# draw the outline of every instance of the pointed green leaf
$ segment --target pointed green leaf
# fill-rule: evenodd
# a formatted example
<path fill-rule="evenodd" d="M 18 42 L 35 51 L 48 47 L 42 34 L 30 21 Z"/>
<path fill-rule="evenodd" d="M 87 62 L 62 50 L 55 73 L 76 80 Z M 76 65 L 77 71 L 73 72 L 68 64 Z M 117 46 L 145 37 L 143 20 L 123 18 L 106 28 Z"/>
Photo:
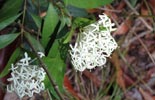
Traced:
<path fill-rule="evenodd" d="M 45 19 L 43 27 L 42 36 L 42 40 L 41 41 L 44 47 L 46 47 L 47 44 L 50 39 L 50 37 L 54 30 L 59 20 L 58 14 L 57 14 L 56 10 L 52 4 L 50 3 L 48 8 L 47 15 L 46 14 Z"/>
<path fill-rule="evenodd" d="M 51 49 L 50 50 L 49 54 L 48 55 L 48 56 L 43 58 L 44 63 L 47 65 L 48 69 L 48 70 L 51 74 L 54 79 L 54 80 L 58 86 L 61 92 L 64 92 L 63 87 L 63 82 L 65 71 L 66 70 L 64 70 L 66 66 L 65 63 L 61 58 L 59 47 L 60 47 L 59 41 L 60 40 L 56 39 L 53 44 Z M 55 97 L 56 98 L 58 99 L 56 100 L 59 100 L 58 97 L 55 92 L 53 87 L 48 83 L 50 83 L 48 79 L 46 79 L 45 82 L 46 88 L 48 88 L 52 93 Z"/>
<path fill-rule="evenodd" d="M 32 18 L 39 29 L 41 26 L 41 20 L 40 16 L 34 15 L 36 14 L 31 13 Z"/>
<path fill-rule="evenodd" d="M 26 38 L 30 41 L 34 48 L 39 52 L 44 52 L 44 49 L 40 43 L 39 40 L 37 40 L 32 36 L 28 33 L 26 33 L 24 34 Z"/>
<path fill-rule="evenodd" d="M 109 4 L 114 0 L 64 0 L 64 2 L 66 5 L 70 5 L 75 6 L 81 8 L 95 8 L 108 4 Z"/>
<path fill-rule="evenodd" d="M 23 2 L 23 0 L 7 0 L 3 7 L 2 8 L 1 10 L 0 8 L 0 21 L 4 20 L 5 19 L 10 18 L 10 16 L 13 16 L 17 15 L 20 10 L 21 6 Z"/>
<path fill-rule="evenodd" d="M 66 34 L 65 39 L 63 42 L 65 45 L 65 43 L 69 43 L 71 40 L 73 34 L 76 28 L 77 27 L 81 27 L 79 28 L 83 27 L 82 28 L 94 22 L 94 21 L 86 18 L 78 17 L 73 21 L 73 23 L 70 31 Z"/>
<path fill-rule="evenodd" d="M 135 7 L 138 0 L 129 0 L 129 1 L 133 7 Z"/>
<path fill-rule="evenodd" d="M 54 58 L 57 57 L 57 56 L 59 52 L 59 44 L 58 39 L 56 39 L 53 44 L 48 54 L 48 57 Z"/>
<path fill-rule="evenodd" d="M 65 71 L 64 68 L 65 70 L 65 64 L 63 60 L 61 59 L 59 54 L 54 58 L 48 57 L 44 57 L 43 60 L 44 62 L 47 66 L 48 71 L 51 73 L 52 77 L 57 85 L 58 85 L 58 87 L 60 91 L 60 92 L 64 92 L 63 87 L 63 83 Z M 59 100 L 59 98 L 56 93 L 48 78 L 46 76 L 45 82 L 44 80 L 45 86 L 45 87 L 49 89 L 56 99 L 57 97 L 57 100 Z"/>
<path fill-rule="evenodd" d="M 68 5 L 70 6 L 67 6 L 68 11 L 69 11 L 71 16 L 76 17 L 88 17 L 89 16 L 87 10 L 83 8 L 81 8 L 74 6 Z"/>
<path fill-rule="evenodd" d="M 24 0 L 7 0 L 5 4 L 3 6 L 1 10 L 0 8 L 0 30 L 1 30 L 10 24 L 21 15 L 19 14 L 18 14 L 23 1 Z"/>
<path fill-rule="evenodd" d="M 15 33 L 14 35 L 13 33 L 11 34 L 0 35 L 0 49 L 5 47 L 14 41 L 19 35 L 19 33 Z"/>
<path fill-rule="evenodd" d="M 49 90 L 50 93 L 52 93 L 52 98 L 57 98 L 54 100 L 60 100 L 59 97 L 55 91 L 53 86 L 52 86 L 50 81 L 49 80 L 47 74 L 44 80 L 45 88 Z M 50 100 L 52 100 L 51 98 Z M 46 59 L 47 59 L 47 58 L 46 57 Z"/>
<path fill-rule="evenodd" d="M 1 78 L 8 74 L 9 72 L 10 67 L 11 69 L 11 64 L 15 62 L 16 60 L 20 55 L 20 49 L 18 47 L 13 53 L 10 58 L 7 64 L 2 72 L 1 74 L 0 72 L 0 78 Z"/>
<path fill-rule="evenodd" d="M 0 21 L 0 30 L 1 30 L 15 21 L 21 14 L 19 14 L 14 16 L 13 16 Z"/>
<path fill-rule="evenodd" d="M 49 73 L 50 72 L 52 76 L 53 79 L 54 77 L 54 80 L 59 87 L 60 91 L 63 91 L 63 82 L 65 70 L 64 71 L 65 65 L 62 59 L 58 57 L 55 58 L 45 57 L 44 56 L 43 60 L 46 65 L 47 65 Z M 49 87 L 48 85 L 47 87 Z"/>
<path fill-rule="evenodd" d="M 66 37 L 64 41 L 62 42 L 65 44 L 70 42 L 73 34 L 74 32 L 74 30 L 72 30 L 66 34 Z"/>
<path fill-rule="evenodd" d="M 87 18 L 79 17 L 78 17 L 74 20 L 73 25 L 74 23 L 74 27 L 84 27 L 94 22 L 96 20 L 91 20 Z"/>

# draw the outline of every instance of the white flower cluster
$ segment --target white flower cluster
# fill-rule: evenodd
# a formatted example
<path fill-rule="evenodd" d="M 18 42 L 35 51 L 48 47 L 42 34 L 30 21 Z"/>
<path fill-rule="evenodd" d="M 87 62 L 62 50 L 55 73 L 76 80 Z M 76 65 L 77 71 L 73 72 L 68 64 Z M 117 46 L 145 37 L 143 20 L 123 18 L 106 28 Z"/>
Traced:
<path fill-rule="evenodd" d="M 112 27 L 114 26 L 114 25 L 108 17 L 107 15 L 103 14 L 104 15 L 99 15 L 100 20 L 96 22 L 85 27 L 84 28 L 83 32 L 79 35 L 77 40 L 74 46 L 70 45 L 71 48 L 70 53 L 72 61 L 71 61 L 76 70 L 83 71 L 86 69 L 91 69 L 96 67 L 97 66 L 103 66 L 106 62 L 106 57 L 109 57 L 113 51 L 113 50 L 117 48 L 117 44 L 114 39 L 111 35 L 111 32 L 117 29 Z"/>
<path fill-rule="evenodd" d="M 31 58 L 27 56 L 29 55 L 26 52 L 24 55 L 25 57 L 19 61 L 20 62 L 15 65 L 12 64 L 11 69 L 12 73 L 11 71 L 11 78 L 7 78 L 9 79 L 7 80 L 11 82 L 11 84 L 7 86 L 7 91 L 10 92 L 14 92 L 21 98 L 25 96 L 27 96 L 32 97 L 34 93 L 40 93 L 40 91 L 45 89 L 44 83 L 42 81 L 44 80 L 46 72 L 45 74 L 45 70 L 44 72 L 43 68 L 39 68 L 38 65 L 30 65 L 29 61 L 31 61 Z M 43 58 L 44 54 L 40 52 L 37 53 L 39 54 L 41 58 L 42 56 Z"/>

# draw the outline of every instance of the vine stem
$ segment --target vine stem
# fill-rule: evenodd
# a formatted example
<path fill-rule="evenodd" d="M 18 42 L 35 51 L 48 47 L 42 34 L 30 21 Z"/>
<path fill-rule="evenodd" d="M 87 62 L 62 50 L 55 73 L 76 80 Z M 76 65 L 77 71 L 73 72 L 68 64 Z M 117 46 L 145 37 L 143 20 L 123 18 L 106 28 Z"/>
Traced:
<path fill-rule="evenodd" d="M 23 15 L 22 18 L 22 25 L 21 23 L 22 27 L 24 26 L 25 19 L 26 9 L 26 4 L 27 4 L 26 0 L 24 0 Z M 24 29 L 25 28 L 21 28 L 21 38 L 23 38 L 24 30 Z"/>
<path fill-rule="evenodd" d="M 58 86 L 54 81 L 46 66 L 42 60 L 39 56 L 37 52 L 29 40 L 29 39 L 26 38 L 27 41 L 31 48 L 34 52 L 40 64 L 40 65 L 45 71 L 51 83 L 54 88 L 55 91 L 60 98 L 61 100 L 65 100 L 64 99 L 60 91 L 59 90 Z"/>

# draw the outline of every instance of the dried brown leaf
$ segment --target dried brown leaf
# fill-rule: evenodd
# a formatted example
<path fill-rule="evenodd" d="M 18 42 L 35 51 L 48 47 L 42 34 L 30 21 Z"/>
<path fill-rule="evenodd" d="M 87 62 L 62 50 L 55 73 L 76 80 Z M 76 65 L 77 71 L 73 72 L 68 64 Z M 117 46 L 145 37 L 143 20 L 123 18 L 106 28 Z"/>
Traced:
<path fill-rule="evenodd" d="M 155 4 L 155 0 L 150 0 L 148 1 L 150 4 L 152 9 L 154 14 L 155 14 L 155 8 L 154 10 Z"/>
<path fill-rule="evenodd" d="M 117 10 L 121 10 L 125 7 L 126 3 L 125 4 L 124 0 L 121 0 L 121 1 L 117 7 L 116 8 Z"/>
<path fill-rule="evenodd" d="M 124 76 L 123 74 L 125 81 L 125 83 L 126 87 L 130 86 L 134 84 L 134 82 L 129 76 L 124 73 Z"/>
<path fill-rule="evenodd" d="M 112 56 L 112 62 L 113 64 L 116 68 L 116 81 L 121 88 L 125 91 L 126 90 L 125 81 L 123 77 L 123 72 L 121 68 L 120 63 L 118 56 L 118 55 L 115 51 Z"/>
<path fill-rule="evenodd" d="M 115 13 L 111 11 L 105 10 L 105 12 L 103 12 L 111 18 L 115 19 L 117 21 L 119 18 Z M 115 9 L 114 9 L 110 6 L 109 5 L 105 7 L 108 9 L 111 10 L 117 10 Z"/>
<path fill-rule="evenodd" d="M 118 35 L 122 35 L 127 33 L 129 31 L 131 24 L 131 20 L 128 18 L 123 22 L 121 24 L 114 33 L 114 34 Z"/>
<path fill-rule="evenodd" d="M 77 99 L 75 100 L 80 100 L 80 97 L 78 95 L 74 90 L 69 79 L 67 75 L 65 75 L 64 80 L 64 87 Z"/>
<path fill-rule="evenodd" d="M 139 90 L 142 95 L 144 99 L 145 100 L 154 100 L 154 98 L 155 97 L 151 96 L 151 94 L 145 91 L 141 88 L 139 88 Z"/>
<path fill-rule="evenodd" d="M 149 2 L 154 8 L 155 4 L 155 0 L 149 0 Z"/>
<path fill-rule="evenodd" d="M 92 73 L 86 70 L 82 73 L 91 80 L 92 80 L 93 83 L 98 87 L 102 86 L 101 85 L 101 81 L 96 77 L 98 76 L 96 76 Z"/>
<path fill-rule="evenodd" d="M 99 9 L 95 8 L 91 9 L 87 9 L 87 12 L 90 13 L 100 13 L 101 11 Z"/>
<path fill-rule="evenodd" d="M 149 13 L 145 6 L 142 6 L 141 9 L 141 15 L 149 15 Z"/>

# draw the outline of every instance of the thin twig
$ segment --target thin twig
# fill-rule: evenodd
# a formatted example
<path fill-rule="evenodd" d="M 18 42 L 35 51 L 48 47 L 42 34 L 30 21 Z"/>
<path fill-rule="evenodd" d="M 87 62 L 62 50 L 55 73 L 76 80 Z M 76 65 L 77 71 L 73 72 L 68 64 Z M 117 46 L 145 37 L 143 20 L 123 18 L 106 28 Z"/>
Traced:
<path fill-rule="evenodd" d="M 27 41 L 30 46 L 34 52 L 40 64 L 40 65 L 45 71 L 51 83 L 54 88 L 54 89 L 59 97 L 60 97 L 61 100 L 64 100 L 62 95 L 59 90 L 57 85 L 54 81 L 51 75 L 48 71 L 47 67 L 46 66 L 42 60 L 39 56 L 37 52 L 34 47 L 28 39 L 27 40 Z"/>
<path fill-rule="evenodd" d="M 136 36 L 138 40 L 144 48 L 146 51 L 148 55 L 154 64 L 155 66 L 155 62 L 154 59 L 146 46 L 140 38 L 141 37 L 138 37 L 137 33 L 134 31 L 132 31 L 135 36 Z"/>
<path fill-rule="evenodd" d="M 148 3 L 146 0 L 144 0 L 144 2 L 148 10 L 149 14 L 150 15 L 151 15 L 153 23 L 152 22 L 153 25 L 154 30 L 155 28 L 155 22 L 154 24 L 155 18 L 152 16 L 154 16 Z"/>
<path fill-rule="evenodd" d="M 151 33 L 151 31 L 149 30 L 147 31 L 145 31 L 141 33 L 135 37 L 134 37 L 127 41 L 123 44 L 122 43 L 122 47 L 125 47 L 123 48 L 127 47 L 132 43 L 137 40 L 137 39 L 142 37 L 146 35 L 147 34 Z"/>
<path fill-rule="evenodd" d="M 131 30 L 131 32 L 135 35 L 137 39 L 141 44 L 144 48 L 150 58 L 154 64 L 155 66 L 155 62 L 154 59 L 146 46 L 140 38 L 140 35 L 139 37 L 135 31 L 134 31 L 137 25 L 135 25 Z"/>
<path fill-rule="evenodd" d="M 122 11 L 120 10 L 116 10 L 105 8 L 101 7 L 97 9 L 102 10 L 113 12 L 120 13 Z"/>
<path fill-rule="evenodd" d="M 21 23 L 22 27 L 24 26 L 25 19 L 26 9 L 26 4 L 27 4 L 26 0 L 24 0 L 23 15 L 22 18 L 22 25 Z M 21 29 L 21 38 L 23 38 L 24 29 L 22 28 Z"/>
<path fill-rule="evenodd" d="M 139 15 L 139 14 L 131 5 L 128 0 L 124 0 L 125 2 L 133 12 L 137 15 Z M 149 25 L 148 24 L 141 16 L 140 19 L 145 25 L 149 30 L 153 31 L 152 27 Z"/>
<path fill-rule="evenodd" d="M 145 87 L 153 94 L 154 94 L 154 91 L 148 86 L 144 80 L 139 77 L 137 77 L 137 81 L 135 82 L 133 82 L 135 83 L 128 88 L 128 89 L 136 86 L 137 87 L 139 87 L 137 84 L 140 82 L 144 84 Z M 135 66 L 130 65 L 124 56 L 124 55 L 121 54 L 121 50 L 119 49 L 118 48 L 119 54 L 119 55 L 122 59 L 123 61 L 128 67 L 132 72 L 134 76 L 138 76 L 138 75 L 132 68 Z"/>
<path fill-rule="evenodd" d="M 41 37 L 41 35 L 37 34 L 39 33 L 34 30 L 27 28 L 29 27 L 24 26 L 20 23 L 14 23 L 14 24 L 13 28 L 15 26 L 16 27 L 20 27 L 20 29 L 22 29 L 27 32 L 31 34 L 31 35 L 38 36 L 39 36 L 40 39 Z"/>

